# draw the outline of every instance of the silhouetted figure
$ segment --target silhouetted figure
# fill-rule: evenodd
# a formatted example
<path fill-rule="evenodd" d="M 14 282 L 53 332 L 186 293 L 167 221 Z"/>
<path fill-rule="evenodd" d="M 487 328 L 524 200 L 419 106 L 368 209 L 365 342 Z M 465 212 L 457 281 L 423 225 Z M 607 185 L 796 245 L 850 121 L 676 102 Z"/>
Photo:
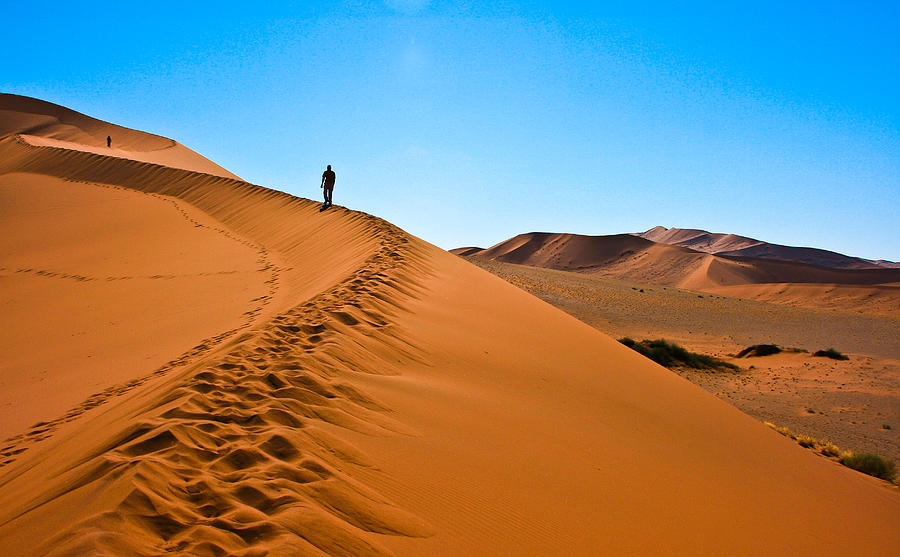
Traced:
<path fill-rule="evenodd" d="M 111 137 L 109 136 L 108 135 L 106 139 L 107 145 L 107 147 L 110 148 L 111 144 Z"/>
<path fill-rule="evenodd" d="M 323 172 L 321 188 L 323 188 L 324 200 L 323 208 L 332 205 L 332 194 L 336 178 L 335 173 L 331 170 L 331 165 L 327 165 L 327 169 Z"/>

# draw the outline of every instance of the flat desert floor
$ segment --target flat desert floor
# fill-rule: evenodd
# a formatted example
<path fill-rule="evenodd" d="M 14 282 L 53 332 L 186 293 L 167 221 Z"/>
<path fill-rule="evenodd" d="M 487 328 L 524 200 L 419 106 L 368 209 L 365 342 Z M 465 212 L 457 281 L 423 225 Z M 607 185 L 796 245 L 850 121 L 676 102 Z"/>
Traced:
<path fill-rule="evenodd" d="M 872 314 L 768 303 L 675 288 L 624 281 L 576 273 L 485 260 L 474 257 L 470 261 L 615 338 L 665 338 L 696 352 L 717 356 L 742 368 L 740 372 L 713 372 L 677 368 L 679 374 L 759 420 L 770 422 L 856 452 L 876 452 L 900 463 L 900 318 L 880 314 L 880 307 Z M 730 356 L 753 344 L 776 344 L 782 347 L 805 349 L 810 353 L 785 353 L 763 357 L 735 358 Z M 814 351 L 834 347 L 851 358 L 845 362 L 810 355 Z"/>

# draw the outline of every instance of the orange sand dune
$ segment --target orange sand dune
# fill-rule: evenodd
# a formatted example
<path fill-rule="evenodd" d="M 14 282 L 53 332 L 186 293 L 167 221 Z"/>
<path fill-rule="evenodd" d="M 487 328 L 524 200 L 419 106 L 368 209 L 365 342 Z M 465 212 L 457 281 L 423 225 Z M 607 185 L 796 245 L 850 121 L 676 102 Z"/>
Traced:
<path fill-rule="evenodd" d="M 0 398 L 5 417 L 0 424 L 0 439 L 23 432 L 29 425 L 58 416 L 96 392 L 149 374 L 175 356 L 226 330 L 249 326 L 259 316 L 246 314 L 249 309 L 258 313 L 270 300 L 268 284 L 276 273 L 258 247 L 224 231 L 219 223 L 192 206 L 173 198 L 140 193 L 124 188 L 74 182 L 34 174 L 13 173 L 0 175 L 0 295 L 6 332 L 0 338 L 0 376 L 3 382 Z M 33 396 L 37 388 L 44 392 L 37 401 Z"/>
<path fill-rule="evenodd" d="M 731 234 L 724 234 L 710 233 L 704 230 L 694 229 L 666 228 L 659 225 L 651 229 L 636 235 L 655 242 L 681 246 L 709 253 L 717 253 L 721 251 L 737 250 L 758 245 L 763 242 L 753 239 Z"/>
<path fill-rule="evenodd" d="M 0 93 L 0 136 L 17 133 L 21 139 L 33 145 L 50 146 L 87 151 L 120 158 L 136 160 L 237 179 L 238 177 L 197 153 L 170 139 L 104 122 L 55 104 L 28 97 Z M 107 148 L 106 139 L 109 135 L 112 141 L 111 147 Z"/>
<path fill-rule="evenodd" d="M 825 267 L 794 261 L 763 258 L 715 255 L 678 246 L 654 242 L 635 235 L 587 236 L 571 234 L 530 233 L 519 235 L 485 250 L 452 250 L 455 254 L 503 262 L 594 274 L 606 277 L 758 299 L 772 302 L 817 307 L 838 307 L 844 309 L 896 315 L 891 308 L 900 307 L 900 292 L 889 286 L 900 278 L 900 270 L 873 266 L 855 269 Z M 788 294 L 783 286 L 789 282 L 804 286 L 794 288 Z M 703 231 L 684 230 L 680 233 Z"/>
<path fill-rule="evenodd" d="M 820 458 L 586 325 L 493 276 L 377 218 L 341 208 L 318 212 L 318 204 L 224 177 L 8 138 L 0 140 L 2 195 L 22 208 L 40 196 L 73 201 L 60 207 L 54 218 L 86 239 L 63 249 L 41 239 L 3 250 L 3 268 L 11 258 L 65 275 L 120 276 L 164 267 L 179 227 L 160 204 L 172 203 L 200 225 L 185 241 L 210 244 L 210 252 L 172 260 L 189 287 L 203 288 L 189 273 L 218 268 L 230 248 L 239 269 L 247 253 L 219 237 L 231 238 L 269 262 L 245 274 L 251 291 L 266 266 L 269 299 L 262 310 L 238 297 L 250 313 L 241 328 L 225 310 L 215 340 L 179 355 L 177 346 L 153 340 L 174 361 L 142 381 L 122 384 L 6 442 L 0 474 L 0 555 L 162 554 L 383 555 L 647 555 L 840 555 L 860 548 L 886 554 L 900 546 L 900 496 L 896 488 Z M 107 205 L 106 238 L 116 235 L 115 214 L 139 206 L 147 212 L 135 228 L 153 236 L 151 221 L 159 220 L 160 238 L 137 243 L 149 259 L 129 262 L 128 250 L 107 256 L 116 245 L 89 231 L 85 218 L 102 213 Z M 141 288 L 123 294 L 93 293 L 137 320 L 158 318 L 140 306 Z M 47 320 L 89 324 L 92 309 L 63 306 L 40 300 Z M 45 339 L 57 359 L 56 386 L 68 372 L 88 382 L 87 370 L 67 369 L 65 346 L 79 340 L 58 335 Z M 3 310 L 4 327 L 43 328 L 46 322 Z M 95 356 L 105 358 L 130 337 L 110 328 L 110 346 Z M 35 346 L 6 345 L 4 356 L 26 359 Z M 47 388 L 35 383 L 19 395 L 38 402 Z M 206 335 L 199 324 L 170 332 L 188 338 Z M 22 209 L 17 221 L 39 230 L 39 219 Z M 45 294 L 38 288 L 16 293 L 37 301 Z"/>
<path fill-rule="evenodd" d="M 896 268 L 896 263 L 885 261 L 871 261 L 817 248 L 799 247 L 775 244 L 733 234 L 711 233 L 704 230 L 656 227 L 636 235 L 655 242 L 684 247 L 703 252 L 719 255 L 741 257 L 750 257 L 793 261 L 831 268 L 846 269 Z"/>
<path fill-rule="evenodd" d="M 476 254 L 480 257 L 513 263 L 567 270 L 576 270 L 596 268 L 603 265 L 640 252 L 653 245 L 651 242 L 629 234 L 623 234 L 611 236 L 590 236 L 571 234 L 537 233 L 537 232 L 518 235 Z M 690 253 L 694 252 L 680 248 L 669 248 L 668 251 Z M 475 255 L 471 251 L 466 255 Z M 453 251 L 458 254 L 458 250 Z"/>

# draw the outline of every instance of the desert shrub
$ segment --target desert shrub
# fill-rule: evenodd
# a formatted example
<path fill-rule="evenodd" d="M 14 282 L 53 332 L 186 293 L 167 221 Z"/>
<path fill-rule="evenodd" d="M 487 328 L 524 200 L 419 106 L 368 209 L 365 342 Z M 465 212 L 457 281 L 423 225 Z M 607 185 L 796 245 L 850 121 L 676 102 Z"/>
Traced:
<path fill-rule="evenodd" d="M 666 367 L 688 367 L 698 369 L 718 369 L 722 368 L 735 369 L 740 369 L 732 364 L 706 355 L 690 352 L 675 343 L 671 343 L 662 339 L 636 341 L 628 337 L 622 337 L 619 342 L 658 363 Z"/>
<path fill-rule="evenodd" d="M 783 350 L 776 345 L 772 344 L 756 344 L 748 347 L 740 351 L 737 355 L 738 358 L 749 357 L 757 357 L 770 355 L 779 353 Z"/>
<path fill-rule="evenodd" d="M 896 475 L 896 468 L 894 462 L 879 455 L 870 453 L 849 453 L 840 457 L 840 463 L 846 466 L 869 475 L 889 481 L 893 481 Z"/>
<path fill-rule="evenodd" d="M 820 441 L 807 435 L 793 433 L 786 427 L 780 427 L 770 422 L 763 423 L 777 432 L 794 440 L 803 447 L 816 450 L 824 456 L 836 458 L 843 465 L 866 474 L 892 482 L 896 476 L 896 470 L 895 463 L 889 459 L 884 458 L 877 454 L 844 452 L 832 443 Z"/>
<path fill-rule="evenodd" d="M 829 442 L 822 442 L 810 436 L 791 432 L 789 428 L 785 427 L 780 427 L 770 422 L 764 422 L 764 424 L 779 433 L 794 440 L 803 447 L 817 450 L 823 455 L 831 457 L 837 457 L 843 454 L 851 454 L 849 453 L 844 453 L 836 446 Z"/>
<path fill-rule="evenodd" d="M 764 422 L 764 426 L 765 425 L 771 428 L 782 435 L 789 437 L 793 439 L 796 437 L 787 427 L 780 427 L 770 422 Z"/>
<path fill-rule="evenodd" d="M 798 435 L 794 438 L 800 446 L 807 448 L 813 448 L 820 443 L 816 439 L 806 435 Z"/>
<path fill-rule="evenodd" d="M 826 350 L 819 350 L 813 353 L 813 356 L 818 357 L 825 357 L 837 360 L 849 360 L 849 357 L 841 353 L 833 348 L 830 348 Z"/>

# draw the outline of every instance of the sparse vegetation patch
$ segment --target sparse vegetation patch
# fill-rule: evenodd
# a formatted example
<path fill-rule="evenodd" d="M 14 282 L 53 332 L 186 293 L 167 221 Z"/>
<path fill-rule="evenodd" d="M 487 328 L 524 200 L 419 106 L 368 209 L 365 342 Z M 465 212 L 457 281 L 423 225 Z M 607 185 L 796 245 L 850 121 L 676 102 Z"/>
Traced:
<path fill-rule="evenodd" d="M 819 350 L 813 353 L 813 356 L 818 357 L 825 357 L 830 358 L 836 360 L 849 360 L 849 357 L 834 349 L 834 348 L 830 348 L 826 350 Z"/>
<path fill-rule="evenodd" d="M 773 344 L 756 344 L 748 347 L 740 351 L 737 355 L 738 358 L 751 357 L 760 357 L 775 354 L 782 352 L 781 348 Z"/>
<path fill-rule="evenodd" d="M 848 453 L 840 456 L 840 463 L 844 465 L 869 475 L 889 481 L 893 481 L 896 476 L 896 467 L 894 462 L 879 455 L 870 453 Z"/>
<path fill-rule="evenodd" d="M 843 465 L 866 474 L 892 482 L 896 477 L 896 467 L 893 461 L 876 454 L 868 453 L 855 453 L 847 451 L 842 451 L 832 443 L 820 441 L 810 436 L 792 433 L 787 427 L 780 427 L 770 422 L 765 422 L 765 425 L 773 429 L 779 433 L 794 440 L 803 447 L 812 449 L 827 457 L 835 459 Z"/>
<path fill-rule="evenodd" d="M 736 357 L 740 358 L 749 357 L 761 357 L 785 352 L 790 353 L 807 353 L 808 351 L 804 349 L 789 347 L 780 347 L 774 344 L 759 344 L 749 346 L 738 353 Z"/>
<path fill-rule="evenodd" d="M 627 336 L 618 340 L 624 345 L 638 352 L 663 366 L 671 368 L 686 367 L 697 369 L 725 369 L 738 370 L 738 367 L 728 362 L 706 355 L 690 352 L 681 346 L 662 339 L 636 341 Z"/>

